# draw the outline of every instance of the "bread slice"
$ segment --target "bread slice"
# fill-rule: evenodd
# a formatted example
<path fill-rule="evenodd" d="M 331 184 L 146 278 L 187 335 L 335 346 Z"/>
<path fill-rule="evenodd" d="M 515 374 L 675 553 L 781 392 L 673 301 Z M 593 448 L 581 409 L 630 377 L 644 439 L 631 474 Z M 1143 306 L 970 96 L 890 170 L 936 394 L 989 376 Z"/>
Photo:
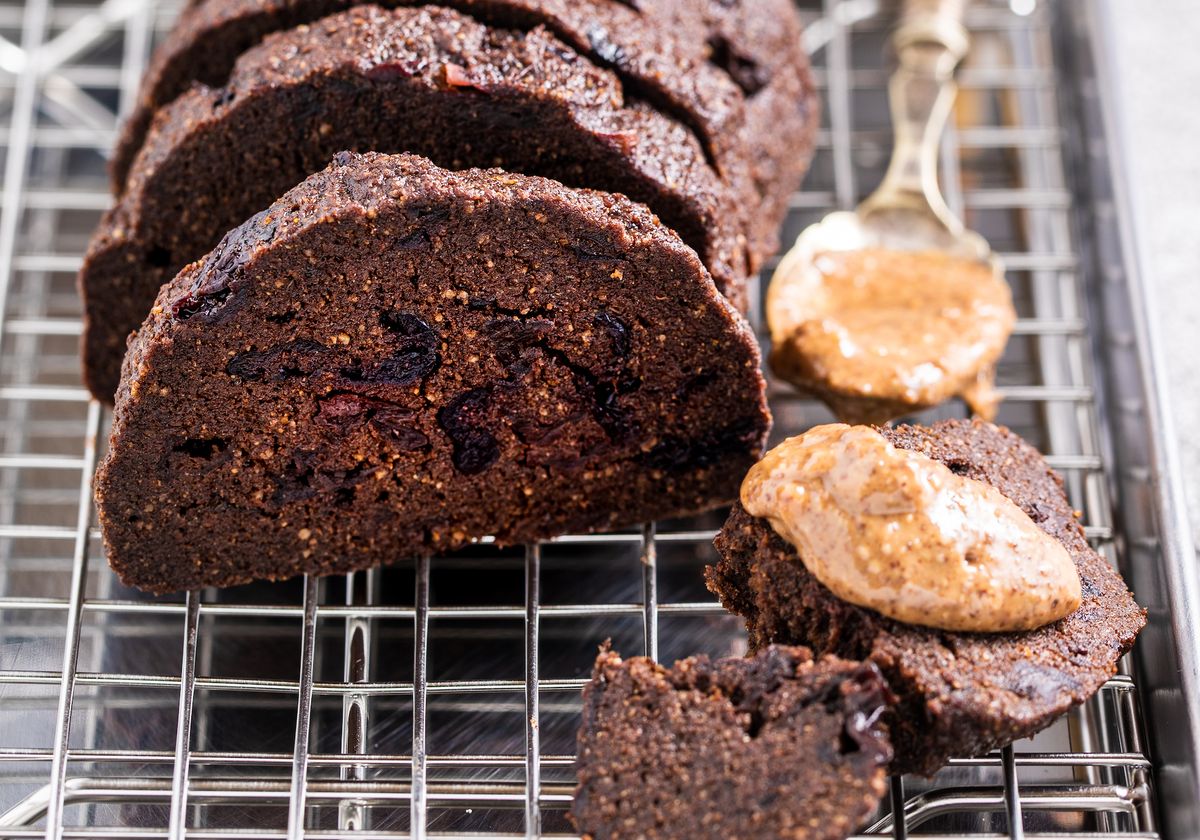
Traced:
<path fill-rule="evenodd" d="M 585 691 L 577 754 L 578 787 L 571 816 L 582 835 L 599 840 L 636 837 L 657 840 L 784 838 L 788 840 L 838 840 L 849 836 L 873 813 L 886 786 L 885 770 L 891 754 L 881 717 L 889 692 L 875 665 L 826 657 L 815 661 L 806 648 L 768 647 L 754 657 L 711 660 L 702 656 L 683 660 L 668 668 L 641 657 L 624 661 L 610 650 L 601 652 Z"/>
<path fill-rule="evenodd" d="M 797 188 L 810 159 L 819 122 L 817 93 L 801 41 L 801 23 L 791 0 L 443 0 L 439 5 L 456 9 L 490 25 L 528 30 L 542 25 L 578 53 L 615 72 L 631 100 L 644 101 L 693 131 L 710 161 L 753 212 L 749 232 L 751 273 L 778 247 L 778 230 L 786 212 L 788 196 Z M 214 87 L 225 85 L 237 58 L 270 34 L 312 21 L 355 5 L 344 0 L 199 0 L 189 5 L 152 57 L 132 113 L 123 127 L 111 165 L 114 193 L 120 195 L 156 112 L 198 82 Z M 421 0 L 388 0 L 384 6 L 422 6 Z"/>
<path fill-rule="evenodd" d="M 733 498 L 742 475 L 760 454 L 769 423 L 756 341 L 690 249 L 643 207 L 624 198 L 497 170 L 451 173 L 414 155 L 345 154 L 225 237 L 218 248 L 165 285 L 126 357 L 110 445 L 95 488 L 109 562 L 126 584 L 161 592 L 310 573 L 341 573 L 421 553 L 448 551 L 488 535 L 507 545 L 705 510 Z"/>
<path fill-rule="evenodd" d="M 444 0 L 436 5 L 457 9 L 493 26 L 526 29 L 544 25 L 574 50 L 617 72 L 629 90 L 690 127 L 714 159 L 722 160 L 738 141 L 738 127 L 744 120 L 744 90 L 757 90 L 769 81 L 769 69 L 761 64 L 770 55 L 803 56 L 797 40 L 781 52 L 778 35 L 791 21 L 779 18 L 780 7 L 793 22 L 797 18 L 789 0 L 770 0 L 771 8 L 762 10 L 763 23 L 759 28 L 749 0 L 717 0 L 653 2 L 612 0 Z M 215 87 L 225 84 L 238 56 L 269 35 L 352 7 L 350 0 L 202 0 L 187 7 L 154 54 L 141 85 L 135 107 L 122 130 L 112 164 L 114 191 L 120 195 L 136 154 L 148 132 L 154 112 L 185 92 L 194 81 Z M 386 6 L 420 6 L 420 0 L 395 0 Z"/>
<path fill-rule="evenodd" d="M 925 453 L 961 475 L 990 484 L 1023 509 L 1043 530 L 1061 542 L 1075 560 L 1082 583 L 1083 604 L 1068 617 L 1033 631 L 1016 633 L 959 633 L 905 624 L 837 598 L 808 572 L 793 546 L 778 536 L 767 521 L 752 517 L 738 504 L 715 541 L 722 560 L 707 571 L 709 587 L 731 611 L 746 617 L 753 650 L 775 643 L 809 645 L 817 652 L 877 663 L 899 701 L 886 717 L 895 751 L 894 771 L 932 774 L 951 758 L 976 756 L 1040 731 L 1073 706 L 1093 695 L 1115 672 L 1118 659 L 1131 648 L 1146 619 L 1119 575 L 1089 544 L 1064 492 L 1062 482 L 1035 449 L 1009 430 L 981 421 L 954 420 L 928 427 L 906 426 L 878 429 L 895 447 Z"/>
<path fill-rule="evenodd" d="M 788 201 L 809 166 L 820 121 L 819 99 L 802 42 L 803 31 L 794 0 L 631 0 L 646 18 L 665 21 L 661 28 L 678 32 L 691 32 L 697 15 L 701 20 L 707 43 L 707 60 L 725 70 L 742 91 L 746 101 L 741 141 L 736 145 L 746 152 L 751 163 L 750 178 L 757 191 L 756 215 L 762 224 L 751 226 L 751 272 L 759 271 L 762 259 L 778 251 L 780 226 L 787 213 Z"/>

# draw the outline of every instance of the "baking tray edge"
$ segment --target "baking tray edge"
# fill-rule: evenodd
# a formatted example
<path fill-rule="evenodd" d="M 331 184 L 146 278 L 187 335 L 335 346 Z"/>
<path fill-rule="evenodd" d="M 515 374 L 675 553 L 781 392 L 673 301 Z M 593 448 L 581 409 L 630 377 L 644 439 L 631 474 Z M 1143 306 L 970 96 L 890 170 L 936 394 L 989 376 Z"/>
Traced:
<path fill-rule="evenodd" d="M 1140 602 L 1148 609 L 1148 624 L 1139 642 L 1139 680 L 1164 835 L 1173 838 L 1200 838 L 1200 578 L 1186 505 L 1161 346 L 1149 320 L 1155 304 L 1139 249 L 1139 220 L 1133 215 L 1121 127 L 1125 124 L 1112 75 L 1115 69 L 1111 2 L 1056 4 L 1057 57 L 1063 88 L 1065 143 L 1071 168 L 1083 272 L 1090 280 L 1088 295 L 1097 368 L 1100 406 L 1109 431 L 1105 444 L 1113 478 L 1114 515 L 1122 538 L 1123 569 Z"/>

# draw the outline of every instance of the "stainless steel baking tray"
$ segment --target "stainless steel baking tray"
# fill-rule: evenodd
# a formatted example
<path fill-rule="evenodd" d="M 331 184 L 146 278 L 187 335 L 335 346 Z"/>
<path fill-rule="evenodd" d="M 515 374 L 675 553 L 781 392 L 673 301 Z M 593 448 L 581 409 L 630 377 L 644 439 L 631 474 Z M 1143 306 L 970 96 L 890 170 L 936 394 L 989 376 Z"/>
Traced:
<path fill-rule="evenodd" d="M 620 651 L 661 657 L 743 652 L 745 635 L 704 589 L 701 577 L 721 515 L 658 523 L 639 532 L 566 538 L 520 552 L 480 546 L 453 558 L 404 559 L 382 572 L 156 599 L 122 588 L 105 566 L 93 518 L 89 481 L 109 418 L 80 388 L 76 354 L 80 323 L 73 276 L 97 216 L 108 205 L 103 168 L 118 113 L 130 107 L 150 45 L 177 11 L 142 0 L 0 2 L 0 141 L 5 165 L 0 214 L 0 836 L 248 838 L 567 835 L 578 694 L 598 644 L 610 636 Z M 943 154 L 943 181 L 950 203 L 1004 255 L 1021 317 L 999 375 L 1006 399 L 1000 418 L 1041 448 L 1064 477 L 1095 545 L 1126 572 L 1150 612 L 1150 626 L 1119 674 L 1092 700 L 1041 735 L 1000 754 L 956 762 L 932 779 L 894 779 L 891 798 L 862 832 L 896 836 L 1197 836 L 1196 667 L 1193 578 L 1154 382 L 1154 357 L 1106 124 L 1103 45 L 1096 3 L 976 3 L 968 17 L 975 43 Z M 786 238 L 833 207 L 850 207 L 880 179 L 889 143 L 885 94 L 887 13 L 868 0 L 805 4 L 819 76 L 827 101 L 817 157 L 804 189 L 793 197 Z M 772 383 L 777 438 L 829 418 L 824 409 Z M 922 416 L 926 421 L 962 412 L 952 405 Z"/>

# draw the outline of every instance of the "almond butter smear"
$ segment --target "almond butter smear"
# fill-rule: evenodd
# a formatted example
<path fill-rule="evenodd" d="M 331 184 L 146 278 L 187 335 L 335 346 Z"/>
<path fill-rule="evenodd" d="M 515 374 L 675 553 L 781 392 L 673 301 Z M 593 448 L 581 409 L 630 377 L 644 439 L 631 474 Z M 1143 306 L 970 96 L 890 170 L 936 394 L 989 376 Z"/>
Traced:
<path fill-rule="evenodd" d="M 998 400 L 993 387 L 993 370 L 1016 320 L 1008 285 L 988 264 L 935 251 L 899 251 L 870 248 L 861 250 L 819 252 L 795 270 L 776 275 L 770 286 L 767 314 L 772 340 L 771 366 L 778 375 L 826 401 L 841 420 L 880 423 L 960 394 L 977 415 L 992 420 Z"/>
<path fill-rule="evenodd" d="M 1077 609 L 1082 599 L 1078 570 L 1064 546 L 1042 530 L 1013 502 L 990 485 L 961 476 L 921 453 L 898 449 L 871 427 L 833 424 L 816 427 L 775 447 L 750 470 L 741 487 L 741 503 L 751 515 L 767 519 L 778 534 L 796 547 L 801 560 L 816 578 L 842 600 L 875 610 L 898 621 L 954 631 L 1005 632 L 1034 629 L 1064 617 Z"/>

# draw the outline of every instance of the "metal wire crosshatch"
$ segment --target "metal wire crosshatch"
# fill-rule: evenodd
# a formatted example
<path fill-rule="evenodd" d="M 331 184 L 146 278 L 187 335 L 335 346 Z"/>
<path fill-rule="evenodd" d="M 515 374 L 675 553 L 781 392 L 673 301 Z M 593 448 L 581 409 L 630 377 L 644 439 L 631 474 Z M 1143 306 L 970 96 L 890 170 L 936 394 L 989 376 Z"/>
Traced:
<path fill-rule="evenodd" d="M 77 344 L 81 324 L 73 277 L 97 216 L 109 203 L 103 167 L 119 114 L 129 107 L 151 45 L 178 10 L 142 0 L 106 0 L 98 5 L 0 2 L 0 95 L 5 169 L 0 220 L 0 435 L 0 837 L 278 838 L 568 835 L 578 697 L 598 644 L 608 637 L 623 652 L 669 659 L 699 652 L 721 655 L 745 651 L 739 623 L 715 603 L 700 579 L 721 514 L 610 535 L 576 535 L 516 552 L 482 545 L 450 558 L 400 560 L 395 567 L 335 578 L 154 599 L 121 587 L 105 566 L 92 511 L 90 482 L 109 419 L 79 385 Z M 999 419 L 1040 447 L 1062 475 L 1094 544 L 1115 563 L 1124 542 L 1112 519 L 1112 440 L 1100 400 L 1087 293 L 1089 278 L 1074 225 L 1051 3 L 1023 16 L 996 2 L 975 4 L 967 17 L 975 48 L 961 75 L 960 99 L 944 144 L 942 178 L 949 204 L 1003 254 L 1021 317 L 998 377 L 1006 400 Z M 1158 837 L 1162 828 L 1141 705 L 1146 701 L 1129 661 L 1095 698 L 1041 735 L 995 755 L 955 762 L 932 779 L 894 779 L 889 800 L 864 831 L 867 836 L 1056 835 Z M 793 201 L 784 241 L 833 207 L 851 208 L 881 178 L 888 148 L 884 14 L 850 21 L 867 3 L 826 1 L 802 8 L 829 38 L 814 56 L 827 107 L 812 173 Z M 771 383 L 776 439 L 829 418 L 823 409 Z M 951 406 L 921 416 L 927 421 L 962 413 Z"/>

